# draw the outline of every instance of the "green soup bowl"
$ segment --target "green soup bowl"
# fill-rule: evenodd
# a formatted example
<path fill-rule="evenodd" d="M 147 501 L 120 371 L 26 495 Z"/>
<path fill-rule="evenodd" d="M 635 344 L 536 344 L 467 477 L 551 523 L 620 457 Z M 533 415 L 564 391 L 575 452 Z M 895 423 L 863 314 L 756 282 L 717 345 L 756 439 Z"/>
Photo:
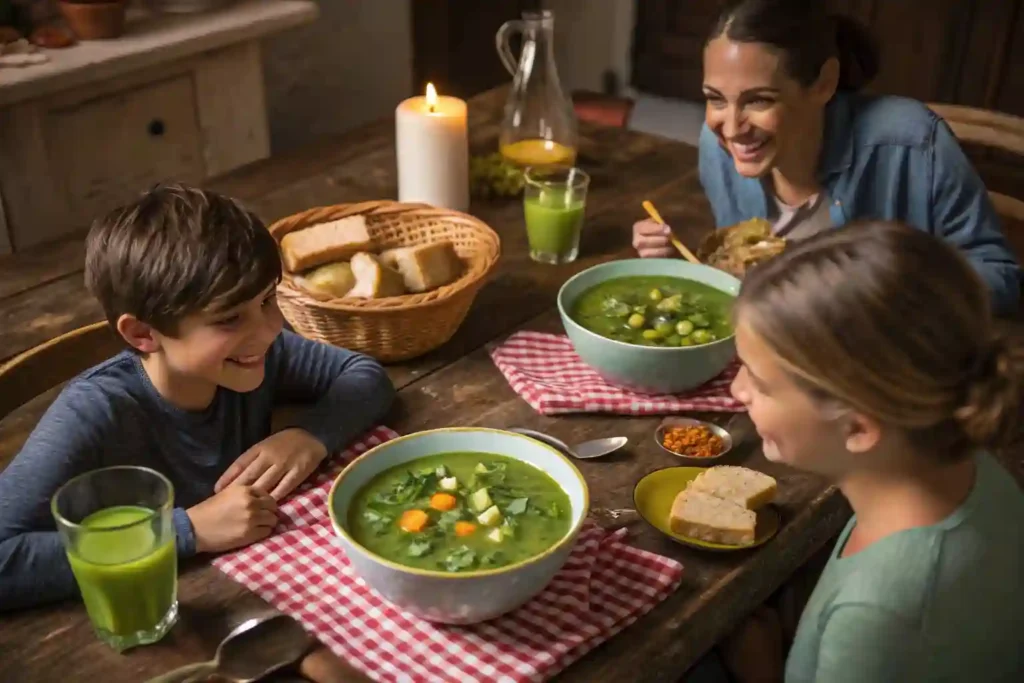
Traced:
<path fill-rule="evenodd" d="M 631 276 L 665 276 L 697 281 L 733 296 L 739 293 L 741 281 L 724 271 L 678 259 L 641 259 L 637 258 L 608 262 L 594 266 L 570 278 L 559 290 L 557 304 L 565 330 L 578 355 L 609 383 L 643 394 L 674 394 L 694 389 L 720 374 L 736 356 L 734 334 L 707 344 L 685 347 L 658 347 L 637 345 L 610 339 L 585 329 L 572 318 L 575 300 L 583 293 L 592 287 L 609 280 Z"/>
<path fill-rule="evenodd" d="M 329 515 L 338 539 L 355 572 L 374 590 L 398 608 L 428 621 L 458 625 L 472 624 L 496 618 L 524 604 L 547 586 L 567 560 L 589 510 L 589 493 L 585 480 L 573 463 L 558 450 L 524 435 L 493 429 L 473 427 L 430 430 L 399 437 L 375 447 L 358 457 L 337 476 L 328 497 Z M 453 573 L 409 567 L 379 556 L 357 542 L 349 530 L 350 506 L 359 491 L 381 472 L 426 456 L 449 452 L 477 452 L 505 456 L 536 467 L 552 478 L 568 496 L 571 508 L 568 531 L 547 550 L 519 562 L 497 568 Z"/>

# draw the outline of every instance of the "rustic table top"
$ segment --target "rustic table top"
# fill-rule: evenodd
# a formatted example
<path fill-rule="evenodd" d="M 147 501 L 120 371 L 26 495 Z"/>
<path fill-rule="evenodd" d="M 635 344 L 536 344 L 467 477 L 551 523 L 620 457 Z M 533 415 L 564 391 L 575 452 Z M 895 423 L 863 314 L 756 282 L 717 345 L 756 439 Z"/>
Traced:
<path fill-rule="evenodd" d="M 630 131 L 583 126 L 579 163 L 593 174 L 579 261 L 565 266 L 543 266 L 529 260 L 519 201 L 475 202 L 470 210 L 500 233 L 504 252 L 496 272 L 479 294 L 466 321 L 451 342 L 427 356 L 388 368 L 401 398 L 385 423 L 402 433 L 450 425 L 523 426 L 549 432 L 570 443 L 617 434 L 629 437 L 629 448 L 608 458 L 577 463 L 589 483 L 594 507 L 628 508 L 634 483 L 647 472 L 679 463 L 656 447 L 652 435 L 659 419 L 585 415 L 551 418 L 540 416 L 520 400 L 491 362 L 483 345 L 519 329 L 559 331 L 561 327 L 554 305 L 556 290 L 570 275 L 599 262 L 629 255 L 630 225 L 643 215 L 639 202 L 649 197 L 692 249 L 713 223 L 697 177 L 697 151 L 686 145 Z M 757 550 L 717 555 L 676 545 L 642 523 L 632 525 L 630 536 L 634 545 L 678 559 L 685 568 L 681 587 L 661 605 L 557 676 L 560 681 L 635 681 L 672 681 L 841 529 L 850 512 L 840 495 L 817 478 L 769 464 L 755 447 L 738 452 L 735 460 L 778 477 L 783 524 L 776 538 Z M 92 676 L 107 683 L 134 682 L 212 655 L 218 641 L 235 624 L 267 607 L 260 599 L 200 560 L 184 566 L 180 583 L 181 621 L 163 642 L 118 656 L 94 639 L 81 606 L 73 603 L 4 615 L 0 639 L 0 678 L 4 680 L 52 681 L 73 670 L 82 681 Z M 393 122 L 385 120 L 303 152 L 259 163 L 210 185 L 243 199 L 268 221 L 316 205 L 396 196 Z M 82 286 L 82 241 L 72 241 L 0 260 L 0 360 L 103 315 Z M 494 149 L 504 93 L 494 90 L 470 101 L 471 147 L 483 151 Z M 15 454 L 53 392 L 0 423 L 0 468 Z"/>

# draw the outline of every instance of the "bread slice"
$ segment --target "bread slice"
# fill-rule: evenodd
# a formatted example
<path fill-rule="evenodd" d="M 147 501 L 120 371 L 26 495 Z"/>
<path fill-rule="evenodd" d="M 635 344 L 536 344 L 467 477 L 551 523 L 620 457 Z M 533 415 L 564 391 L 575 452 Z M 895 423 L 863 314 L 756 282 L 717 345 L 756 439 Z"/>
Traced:
<path fill-rule="evenodd" d="M 354 255 L 351 260 L 352 273 L 355 279 L 355 285 L 348 291 L 348 296 L 359 298 L 382 298 L 401 295 L 406 293 L 402 276 L 396 271 L 381 264 L 374 255 L 365 252 L 361 252 Z"/>
<path fill-rule="evenodd" d="M 345 261 L 326 264 L 318 267 L 302 276 L 296 276 L 296 280 L 306 288 L 315 293 L 334 298 L 345 297 L 355 284 L 355 279 L 350 262 Z"/>
<path fill-rule="evenodd" d="M 754 543 L 757 517 L 755 512 L 740 506 L 733 502 L 694 488 L 693 484 L 679 493 L 674 501 L 670 514 L 670 526 L 673 532 L 692 538 L 708 542 L 732 545 L 745 545 Z"/>
<path fill-rule="evenodd" d="M 424 292 L 450 283 L 458 278 L 462 270 L 462 264 L 451 242 L 445 240 L 428 244 L 397 248 L 385 251 L 380 256 L 382 263 L 399 271 L 403 276 L 406 289 L 411 292 Z"/>
<path fill-rule="evenodd" d="M 689 488 L 708 493 L 729 500 L 742 507 L 755 510 L 773 501 L 777 491 L 777 483 L 775 479 L 759 471 L 737 466 L 717 466 L 705 470 L 692 481 Z"/>
<path fill-rule="evenodd" d="M 374 249 L 373 241 L 369 233 L 365 217 L 361 216 L 352 216 L 329 222 L 318 224 L 286 234 L 281 240 L 282 257 L 285 267 L 292 272 L 298 272 L 331 262 L 349 260 L 355 253 Z"/>

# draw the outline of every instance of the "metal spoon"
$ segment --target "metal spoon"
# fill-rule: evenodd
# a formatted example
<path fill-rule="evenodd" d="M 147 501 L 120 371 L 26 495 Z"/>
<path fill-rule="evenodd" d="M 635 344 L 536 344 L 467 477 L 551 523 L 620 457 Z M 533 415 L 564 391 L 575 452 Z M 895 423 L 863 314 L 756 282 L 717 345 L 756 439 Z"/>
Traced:
<path fill-rule="evenodd" d="M 247 620 L 231 631 L 220 643 L 212 660 L 184 666 L 149 680 L 148 683 L 189 683 L 203 681 L 214 674 L 236 683 L 252 683 L 296 661 L 310 649 L 314 641 L 294 619 L 282 614 L 274 614 Z"/>
<path fill-rule="evenodd" d="M 587 441 L 579 444 L 574 449 L 555 437 L 538 431 L 522 428 L 509 428 L 508 431 L 525 435 L 548 444 L 577 459 L 590 459 L 600 457 L 611 453 L 623 447 L 629 442 L 625 436 L 611 437 Z"/>

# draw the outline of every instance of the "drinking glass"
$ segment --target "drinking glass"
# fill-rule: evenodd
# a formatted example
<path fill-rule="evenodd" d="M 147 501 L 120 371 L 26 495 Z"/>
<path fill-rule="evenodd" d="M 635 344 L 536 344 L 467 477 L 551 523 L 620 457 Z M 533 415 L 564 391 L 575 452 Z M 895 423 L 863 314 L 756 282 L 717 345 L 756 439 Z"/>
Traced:
<path fill-rule="evenodd" d="M 531 258 L 535 261 L 551 264 L 569 263 L 577 259 L 590 176 L 578 167 L 547 167 L 543 168 L 530 168 L 525 172 L 524 209 L 526 227 Z"/>
<path fill-rule="evenodd" d="M 65 483 L 52 498 L 51 510 L 93 628 L 100 639 L 119 652 L 135 646 L 157 642 L 170 630 L 177 618 L 177 559 L 173 519 L 173 486 L 165 476 L 149 468 L 129 466 L 117 466 L 87 472 Z"/>

